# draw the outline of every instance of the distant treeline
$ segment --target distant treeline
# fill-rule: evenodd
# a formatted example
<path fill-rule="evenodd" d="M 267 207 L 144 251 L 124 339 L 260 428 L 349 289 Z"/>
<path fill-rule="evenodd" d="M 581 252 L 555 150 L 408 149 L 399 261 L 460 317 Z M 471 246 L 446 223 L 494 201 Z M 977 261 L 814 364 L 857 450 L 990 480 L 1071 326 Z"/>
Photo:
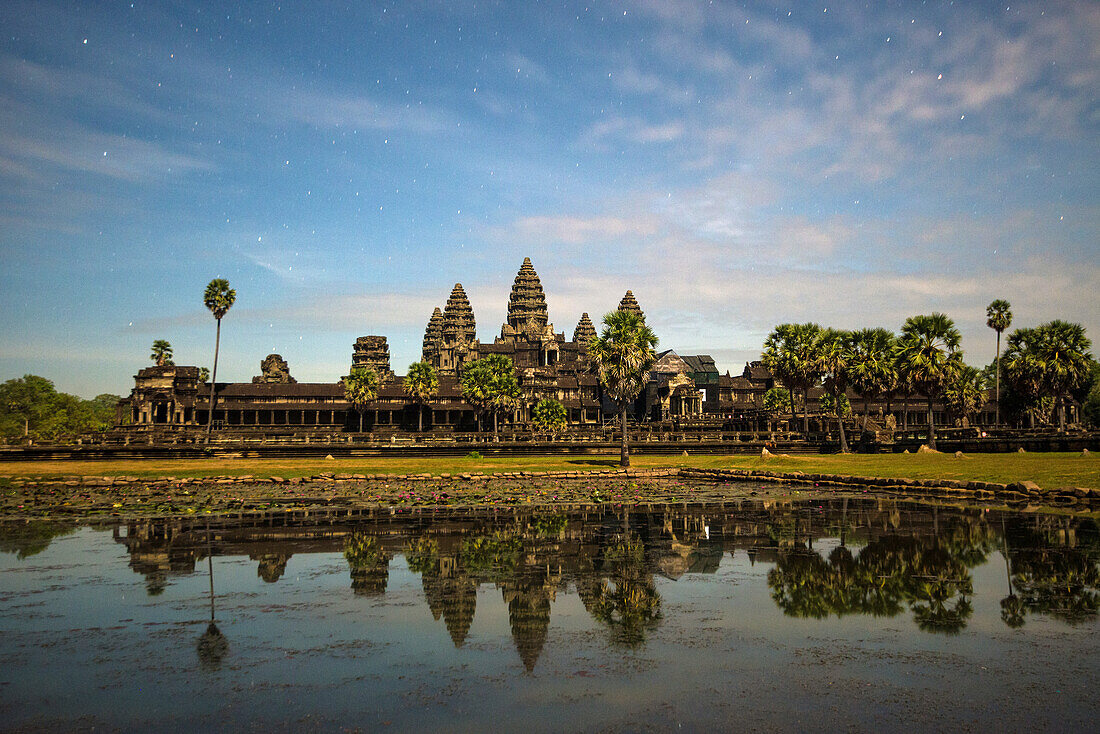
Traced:
<path fill-rule="evenodd" d="M 21 378 L 9 380 L 0 385 L 0 435 L 7 442 L 25 439 L 46 440 L 72 439 L 86 434 L 103 431 L 114 425 L 116 417 L 116 407 L 121 398 L 111 394 L 101 394 L 90 400 L 57 391 L 51 380 L 35 375 L 26 375 Z"/>

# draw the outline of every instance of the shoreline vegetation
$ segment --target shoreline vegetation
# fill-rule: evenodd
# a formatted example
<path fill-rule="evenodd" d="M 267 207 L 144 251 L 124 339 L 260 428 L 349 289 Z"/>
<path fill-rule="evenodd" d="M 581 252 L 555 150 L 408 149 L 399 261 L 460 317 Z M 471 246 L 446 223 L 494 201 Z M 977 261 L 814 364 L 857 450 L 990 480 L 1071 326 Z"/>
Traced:
<path fill-rule="evenodd" d="M 745 457 L 741 456 L 638 456 L 632 469 L 621 470 L 613 458 L 583 457 L 486 458 L 477 456 L 412 458 L 123 460 L 64 462 L 15 462 L 0 464 L 0 518 L 180 515 L 250 511 L 291 510 L 311 507 L 390 508 L 476 508 L 626 505 L 725 501 L 749 498 L 775 498 L 840 491 L 897 493 L 914 498 L 950 498 L 1005 502 L 1012 506 L 1044 505 L 1090 511 L 1100 508 L 1100 465 L 1090 454 L 989 454 L 960 456 L 945 454 L 858 455 Z"/>

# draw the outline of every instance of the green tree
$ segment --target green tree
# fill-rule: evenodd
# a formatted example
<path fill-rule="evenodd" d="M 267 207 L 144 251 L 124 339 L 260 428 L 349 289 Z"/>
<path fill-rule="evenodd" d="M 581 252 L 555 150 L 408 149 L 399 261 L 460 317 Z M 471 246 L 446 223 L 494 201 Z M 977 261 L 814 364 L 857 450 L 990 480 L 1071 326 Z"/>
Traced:
<path fill-rule="evenodd" d="M 205 383 L 210 380 L 210 372 L 209 368 L 205 367 L 199 367 L 199 380 L 201 383 Z"/>
<path fill-rule="evenodd" d="M 765 340 L 762 360 L 764 364 L 781 383 L 791 391 L 791 400 L 792 422 L 797 419 L 794 398 L 795 391 L 801 391 L 804 404 L 807 390 L 816 384 L 821 375 L 818 369 L 819 362 L 816 353 L 821 327 L 813 322 L 803 324 L 782 324 L 776 327 Z M 803 407 L 803 432 L 809 432 L 808 417 Z"/>
<path fill-rule="evenodd" d="M 1038 327 L 1039 331 L 1037 362 L 1041 373 L 1041 383 L 1046 394 L 1054 399 L 1060 430 L 1065 430 L 1067 406 L 1072 394 L 1086 384 L 1090 376 L 1092 360 L 1090 352 L 1091 343 L 1081 325 L 1058 320 L 1054 320 Z"/>
<path fill-rule="evenodd" d="M 960 345 L 961 337 L 952 320 L 944 314 L 934 313 L 930 315 L 919 315 L 908 318 L 903 326 L 897 348 L 901 370 L 907 378 L 926 398 L 929 445 L 932 450 L 936 448 L 933 406 L 933 400 L 941 394 L 962 356 Z"/>
<path fill-rule="evenodd" d="M 1008 394 L 1005 398 L 1006 408 L 1010 407 L 1010 413 L 1020 416 L 1026 416 L 1030 425 L 1034 426 L 1037 413 L 1037 405 L 1041 396 L 1042 387 L 1041 382 L 1042 377 L 1038 363 L 1038 342 L 1041 336 L 1037 328 L 1016 329 L 1009 336 L 1001 362 Z"/>
<path fill-rule="evenodd" d="M 103 394 L 92 400 L 85 400 L 73 395 L 58 392 L 51 381 L 39 376 L 27 375 L 22 378 L 10 380 L 0 385 L 0 434 L 9 439 L 21 437 L 37 440 L 58 440 L 75 438 L 88 433 L 104 431 L 114 424 L 116 407 L 120 397 L 113 395 Z"/>
<path fill-rule="evenodd" d="M 871 400 L 894 389 L 896 380 L 895 363 L 893 358 L 894 336 L 890 331 L 882 328 L 864 328 L 852 333 L 850 343 L 849 372 L 853 389 L 860 395 L 864 402 L 862 431 L 867 431 L 869 415 L 869 405 Z"/>
<path fill-rule="evenodd" d="M 1001 357 L 1000 346 L 1001 335 L 1011 324 L 1013 317 L 1008 300 L 996 299 L 990 303 L 987 309 L 987 325 L 997 333 L 995 389 L 996 410 L 995 423 L 1000 425 L 1000 379 L 1001 369 L 1000 361 Z"/>
<path fill-rule="evenodd" d="M 1086 392 L 1082 407 L 1082 412 L 1086 425 L 1093 430 L 1100 429 L 1100 362 L 1093 361 L 1090 370 L 1090 379 L 1089 388 Z"/>
<path fill-rule="evenodd" d="M 769 389 L 765 392 L 763 399 L 763 407 L 764 411 L 773 416 L 778 417 L 784 409 L 791 405 L 791 393 L 787 388 L 777 386 Z"/>
<path fill-rule="evenodd" d="M 831 399 L 830 403 L 838 422 L 841 453 L 849 453 L 842 411 L 844 405 L 848 402 L 845 394 L 850 380 L 849 365 L 852 354 L 851 347 L 851 332 L 829 328 L 820 332 L 816 347 L 816 370 L 823 375 L 825 388 Z"/>
<path fill-rule="evenodd" d="M 423 432 L 423 417 L 424 409 L 431 397 L 437 393 L 439 388 L 439 381 L 436 372 L 432 366 L 425 362 L 418 362 L 410 365 L 403 384 L 405 393 L 418 405 L 418 431 Z"/>
<path fill-rule="evenodd" d="M 518 407 L 521 395 L 514 364 L 510 358 L 502 355 L 491 355 L 484 358 L 466 363 L 463 367 L 461 381 L 463 396 L 465 400 L 481 413 L 492 414 L 494 434 L 498 429 L 498 416 L 500 412 L 513 411 Z"/>
<path fill-rule="evenodd" d="M 8 380 L 0 386 L 0 410 L 4 412 L 5 436 L 21 435 L 24 439 L 36 437 L 50 416 L 57 393 L 52 382 L 40 376 L 27 374 L 22 378 Z"/>
<path fill-rule="evenodd" d="M 552 434 L 564 428 L 567 423 L 567 416 L 565 407 L 558 401 L 550 398 L 544 398 L 535 405 L 532 411 L 532 419 L 537 429 Z"/>
<path fill-rule="evenodd" d="M 819 402 L 823 413 L 834 415 L 838 417 L 849 417 L 852 413 L 852 409 L 850 401 L 846 395 L 840 395 L 839 400 L 835 399 L 832 393 L 827 391 L 822 394 Z"/>
<path fill-rule="evenodd" d="M 150 358 L 157 366 L 171 366 L 175 364 L 172 360 L 173 354 L 173 350 L 168 340 L 158 339 L 152 343 Z"/>
<path fill-rule="evenodd" d="M 626 419 L 628 406 L 644 389 L 649 371 L 656 360 L 655 348 L 658 343 L 657 337 L 638 315 L 628 311 L 617 310 L 604 315 L 602 332 L 589 344 L 589 354 L 597 368 L 599 379 L 608 398 L 618 406 L 622 434 L 620 457 L 620 465 L 626 467 L 630 466 Z"/>
<path fill-rule="evenodd" d="M 345 399 L 359 415 L 359 432 L 363 433 L 363 415 L 368 404 L 376 400 L 380 384 L 379 376 L 374 370 L 368 367 L 357 367 L 352 369 L 350 375 L 342 379 Z"/>
<path fill-rule="evenodd" d="M 942 394 L 945 407 L 957 422 L 970 418 L 979 411 L 985 401 L 985 395 L 982 385 L 983 380 L 982 373 L 975 368 L 960 362 L 956 367 L 945 386 Z"/>
<path fill-rule="evenodd" d="M 216 338 L 212 377 L 210 385 L 209 411 L 206 440 L 209 442 L 215 415 L 216 399 L 215 387 L 220 343 L 220 327 L 222 319 L 235 302 L 236 292 L 231 287 L 227 279 L 215 278 L 209 282 L 204 292 L 203 303 L 209 309 L 216 320 Z"/>

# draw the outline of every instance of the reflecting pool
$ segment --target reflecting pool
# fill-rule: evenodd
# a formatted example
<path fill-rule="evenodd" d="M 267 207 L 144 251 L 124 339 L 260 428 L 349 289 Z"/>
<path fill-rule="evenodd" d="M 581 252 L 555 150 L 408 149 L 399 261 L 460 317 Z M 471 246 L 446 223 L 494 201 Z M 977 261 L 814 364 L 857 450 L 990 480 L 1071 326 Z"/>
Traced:
<path fill-rule="evenodd" d="M 81 525 L 0 522 L 0 728 L 19 730 L 91 728 L 162 729 L 541 731 L 750 729 L 823 730 L 1093 729 L 1100 706 L 1100 529 L 1090 517 L 1010 513 L 855 497 L 789 502 L 745 502 L 539 515 L 521 510 L 262 514 Z"/>

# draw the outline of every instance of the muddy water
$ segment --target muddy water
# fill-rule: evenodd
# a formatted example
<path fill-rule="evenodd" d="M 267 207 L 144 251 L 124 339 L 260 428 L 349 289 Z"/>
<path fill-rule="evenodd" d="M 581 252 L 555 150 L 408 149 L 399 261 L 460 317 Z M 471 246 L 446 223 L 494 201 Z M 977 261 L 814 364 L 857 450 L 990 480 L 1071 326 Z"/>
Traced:
<path fill-rule="evenodd" d="M 337 516 L 297 518 L 268 513 L 243 520 L 157 520 L 87 526 L 0 522 L 0 729 L 60 729 L 509 731 L 762 729 L 766 730 L 1091 729 L 1100 710 L 1100 621 L 1100 533 L 1093 519 L 939 509 L 912 503 L 850 498 L 566 515 L 506 511 L 474 516 L 437 512 L 344 523 Z"/>

